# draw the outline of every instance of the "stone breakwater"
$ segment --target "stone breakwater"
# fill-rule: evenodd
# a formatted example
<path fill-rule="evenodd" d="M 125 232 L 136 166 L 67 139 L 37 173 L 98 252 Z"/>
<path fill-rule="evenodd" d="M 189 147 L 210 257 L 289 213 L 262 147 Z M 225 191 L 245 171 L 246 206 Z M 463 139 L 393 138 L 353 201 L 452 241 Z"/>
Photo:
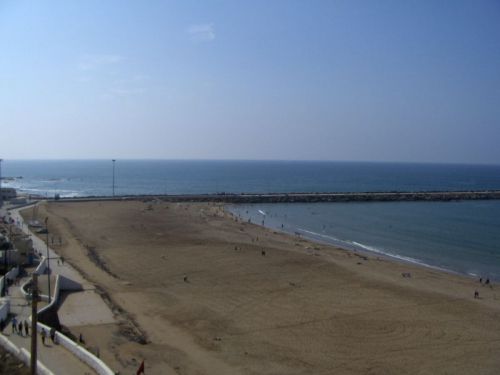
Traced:
<path fill-rule="evenodd" d="M 427 192 L 384 192 L 344 193 L 286 193 L 238 194 L 227 193 L 186 195 L 139 195 L 107 197 L 62 198 L 58 201 L 65 202 L 77 202 L 95 200 L 152 200 L 156 199 L 169 202 L 205 202 L 236 203 L 307 203 L 330 202 L 373 202 L 396 201 L 448 201 L 471 200 L 487 200 L 500 199 L 500 190 L 492 191 L 449 191 Z"/>

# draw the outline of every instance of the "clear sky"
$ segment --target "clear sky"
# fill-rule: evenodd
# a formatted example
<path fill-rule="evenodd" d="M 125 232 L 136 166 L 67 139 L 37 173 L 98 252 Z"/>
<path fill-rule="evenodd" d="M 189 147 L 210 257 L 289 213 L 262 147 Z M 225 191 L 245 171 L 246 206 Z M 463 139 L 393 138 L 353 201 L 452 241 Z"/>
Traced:
<path fill-rule="evenodd" d="M 312 1 L 205 1 L 129 1 L 77 0 L 43 1 L 0 0 L 0 158 L 148 158 L 187 159 L 286 159 L 500 163 L 500 2 L 496 0 L 444 1 Z"/>

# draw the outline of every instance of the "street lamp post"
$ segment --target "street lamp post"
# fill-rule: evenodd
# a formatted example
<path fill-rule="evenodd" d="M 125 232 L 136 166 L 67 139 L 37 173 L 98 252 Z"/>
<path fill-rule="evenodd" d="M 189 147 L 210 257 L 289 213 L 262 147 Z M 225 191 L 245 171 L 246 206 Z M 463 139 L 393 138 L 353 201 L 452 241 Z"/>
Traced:
<path fill-rule="evenodd" d="M 50 273 L 51 275 L 50 267 L 50 263 L 49 258 L 50 260 L 49 253 L 49 240 L 48 221 L 48 217 L 45 218 L 46 239 L 46 254 L 47 260 L 48 280 L 48 301 L 49 305 L 51 302 L 51 297 L 50 278 Z"/>
<path fill-rule="evenodd" d="M 114 159 L 112 159 L 112 195 L 114 198 L 115 194 L 115 164 L 116 160 Z"/>
<path fill-rule="evenodd" d="M 9 244 L 3 253 L 4 257 L 3 256 L 4 266 L 4 278 L 3 289 L 1 292 L 2 297 L 7 295 L 8 281 L 9 280 L 6 276 L 9 270 L 9 252 L 12 241 L 12 229 L 10 224 L 9 226 Z"/>
<path fill-rule="evenodd" d="M 8 249 L 5 249 L 3 252 L 4 270 L 4 279 L 3 288 L 1 292 L 1 295 L 2 297 L 6 295 L 7 287 L 7 279 L 6 275 L 8 271 L 8 267 L 7 260 Z"/>
<path fill-rule="evenodd" d="M 30 370 L 30 375 L 37 375 L 37 330 L 38 312 L 37 308 L 38 298 L 38 275 L 34 272 L 32 276 L 32 300 L 31 333 L 31 347 Z"/>
<path fill-rule="evenodd" d="M 0 159 L 0 207 L 4 206 L 3 205 L 3 197 L 1 184 L 2 180 L 1 170 L 1 166 L 3 159 Z M 8 269 L 7 262 L 7 251 L 9 250 L 4 250 L 3 255 L 4 267 L 4 271 L 6 275 L 7 272 L 7 267 Z M 5 276 L 4 280 L 3 289 L 1 292 L 1 296 L 5 296 L 6 292 L 6 286 L 7 280 Z"/>
<path fill-rule="evenodd" d="M 2 188 L 1 186 L 2 180 L 1 167 L 3 159 L 0 159 L 0 207 L 4 206 L 3 205 L 3 199 Z"/>

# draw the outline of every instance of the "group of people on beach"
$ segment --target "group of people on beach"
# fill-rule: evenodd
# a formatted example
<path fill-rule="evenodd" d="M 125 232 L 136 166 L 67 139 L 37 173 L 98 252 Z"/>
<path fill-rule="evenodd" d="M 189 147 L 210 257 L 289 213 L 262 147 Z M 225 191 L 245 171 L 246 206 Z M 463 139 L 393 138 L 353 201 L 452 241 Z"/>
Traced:
<path fill-rule="evenodd" d="M 50 338 L 53 344 L 57 344 L 56 337 L 56 332 L 55 328 L 52 327 L 49 332 L 50 336 Z M 45 341 L 47 336 L 47 333 L 45 329 L 43 327 L 40 333 L 41 335 L 42 344 L 45 346 L 46 345 Z"/>
<path fill-rule="evenodd" d="M 24 330 L 25 336 L 29 336 L 29 325 L 27 321 L 28 320 L 21 321 L 17 321 L 16 317 L 13 317 L 11 321 L 12 333 L 12 334 L 16 333 L 21 336 L 23 336 L 23 328 Z M 0 323 L 0 324 L 2 331 L 5 325 L 5 324 L 2 319 Z"/>
<path fill-rule="evenodd" d="M 490 285 L 490 279 L 488 278 L 486 278 L 484 284 L 485 285 Z M 479 280 L 480 284 L 484 285 L 483 284 L 483 280 L 482 276 Z"/>
<path fill-rule="evenodd" d="M 479 281 L 481 285 L 486 286 L 490 286 L 491 289 L 492 287 L 492 283 L 491 285 L 490 280 L 488 276 L 483 283 L 483 279 L 484 278 L 480 277 Z M 474 298 L 477 299 L 479 298 L 479 293 L 477 289 L 476 289 L 474 293 Z"/>
<path fill-rule="evenodd" d="M 11 321 L 12 334 L 16 334 L 16 333 L 20 336 L 26 336 L 26 337 L 30 336 L 30 328 L 29 324 L 27 320 L 22 321 L 18 321 L 16 317 L 14 316 Z M 57 344 L 56 335 L 56 330 L 52 327 L 49 332 L 50 338 L 53 344 Z M 43 346 L 46 345 L 47 332 L 43 327 L 40 333 Z M 0 333 L 6 328 L 6 322 L 2 319 L 0 321 Z"/>

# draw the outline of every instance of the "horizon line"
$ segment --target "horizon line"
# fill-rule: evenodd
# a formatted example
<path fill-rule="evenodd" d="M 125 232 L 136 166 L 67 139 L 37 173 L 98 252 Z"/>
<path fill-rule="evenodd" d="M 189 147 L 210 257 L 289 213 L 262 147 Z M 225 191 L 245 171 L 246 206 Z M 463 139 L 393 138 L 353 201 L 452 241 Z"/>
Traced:
<path fill-rule="evenodd" d="M 11 159 L 1 158 L 3 163 L 11 161 L 29 161 L 33 162 L 62 161 L 110 161 L 114 160 L 118 161 L 157 161 L 214 162 L 297 162 L 336 163 L 343 163 L 382 164 L 415 164 L 438 165 L 464 165 L 487 166 L 500 166 L 500 163 L 494 162 L 466 162 L 434 161 L 405 161 L 383 160 L 352 160 L 318 159 L 266 159 L 228 158 L 208 158 L 204 159 L 198 158 L 152 158 L 148 157 L 142 158 L 130 158 L 126 157 L 122 158 L 113 157 L 105 158 L 100 158 L 16 158 Z"/>

